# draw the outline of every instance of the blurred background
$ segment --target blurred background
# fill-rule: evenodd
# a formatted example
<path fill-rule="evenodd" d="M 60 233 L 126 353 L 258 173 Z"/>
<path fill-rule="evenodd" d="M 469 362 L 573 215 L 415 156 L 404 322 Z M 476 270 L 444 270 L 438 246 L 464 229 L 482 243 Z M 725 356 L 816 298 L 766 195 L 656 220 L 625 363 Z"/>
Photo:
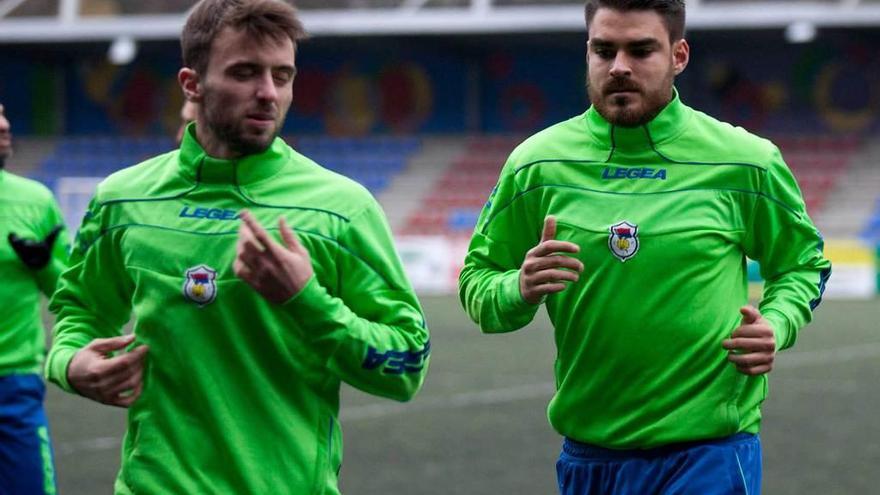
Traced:
<path fill-rule="evenodd" d="M 458 271 L 475 221 L 509 152 L 528 134 L 585 111 L 585 33 L 582 1 L 554 0 L 303 0 L 296 2 L 312 38 L 299 47 L 293 105 L 282 135 L 301 153 L 368 186 L 386 210 L 410 276 L 423 299 L 432 333 L 434 358 L 424 391 L 410 404 L 399 406 L 345 389 L 342 419 L 346 438 L 341 488 L 348 494 L 408 493 L 413 494 L 554 494 L 554 464 L 560 440 L 547 424 L 544 409 L 553 389 L 552 329 L 544 317 L 512 336 L 483 336 L 463 315 L 454 294 Z M 690 66 L 676 81 L 685 104 L 774 140 L 798 179 L 810 214 L 826 238 L 834 273 L 814 324 L 803 332 L 796 348 L 781 355 L 764 411 L 765 494 L 868 494 L 880 487 L 880 428 L 876 413 L 880 405 L 879 264 L 880 252 L 880 0 L 701 0 L 688 2 L 688 39 L 692 49 Z M 115 170 L 172 149 L 183 99 L 175 78 L 180 63 L 179 34 L 191 0 L 0 0 L 0 97 L 13 128 L 16 153 L 7 166 L 12 171 L 42 181 L 54 190 L 73 232 L 98 181 Z M 125 413 L 50 389 L 48 400 L 61 494 L 110 493 L 117 466 Z M 753 265 L 749 273 L 758 296 L 761 281 Z"/>

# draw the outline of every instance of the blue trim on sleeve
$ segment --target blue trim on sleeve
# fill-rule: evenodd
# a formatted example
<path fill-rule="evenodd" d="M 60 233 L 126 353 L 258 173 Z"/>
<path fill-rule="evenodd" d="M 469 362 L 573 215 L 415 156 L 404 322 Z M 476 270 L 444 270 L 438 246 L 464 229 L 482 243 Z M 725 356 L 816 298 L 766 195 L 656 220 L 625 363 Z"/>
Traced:
<path fill-rule="evenodd" d="M 826 286 L 831 274 L 831 267 L 830 267 L 820 271 L 820 280 L 818 285 L 819 291 L 819 296 L 815 299 L 811 300 L 809 304 L 811 312 L 820 305 Z M 819 243 L 817 248 L 820 254 L 824 254 L 824 239 L 819 233 Z"/>
<path fill-rule="evenodd" d="M 811 311 L 815 310 L 820 304 L 826 287 L 826 284 L 830 277 L 831 273 L 831 268 L 827 268 L 822 270 L 820 274 L 819 289 L 819 296 L 815 299 L 811 300 L 809 304 Z"/>

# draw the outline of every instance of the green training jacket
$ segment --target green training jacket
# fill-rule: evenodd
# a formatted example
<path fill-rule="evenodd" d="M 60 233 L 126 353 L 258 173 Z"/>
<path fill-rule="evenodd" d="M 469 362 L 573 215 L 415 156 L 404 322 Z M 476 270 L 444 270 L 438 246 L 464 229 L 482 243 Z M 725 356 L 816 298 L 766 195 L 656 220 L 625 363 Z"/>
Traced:
<path fill-rule="evenodd" d="M 70 269 L 64 274 L 50 308 L 58 314 L 54 343 L 47 362 L 48 378 L 70 392 L 66 369 L 75 352 L 96 338 L 117 336 L 133 312 L 136 344 L 148 344 L 142 396 L 129 408 L 120 472 L 114 486 L 117 494 L 336 494 L 343 442 L 338 421 L 340 381 L 366 392 L 399 400 L 410 399 L 420 387 L 428 366 L 429 336 L 419 303 L 404 273 L 382 211 L 371 195 L 360 184 L 320 167 L 277 138 L 266 152 L 231 161 L 206 156 L 190 125 L 180 149 L 113 174 L 100 184 L 75 242 Z M 311 255 L 315 274 L 302 291 L 282 305 L 270 303 L 233 273 L 240 210 L 247 207 L 278 241 L 277 218 L 284 217 Z"/>
<path fill-rule="evenodd" d="M 66 230 L 60 232 L 53 246 L 51 258 L 47 266 L 39 270 L 29 269 L 19 258 L 8 241 L 9 234 L 13 233 L 21 238 L 31 240 L 43 240 L 57 226 L 63 226 L 63 219 L 59 208 L 50 191 L 40 183 L 0 170 L 0 281 L 0 295 L 2 299 L 0 306 L 0 376 L 40 373 L 45 355 L 45 337 L 40 312 L 40 292 L 50 298 L 54 291 L 59 276 L 66 266 L 69 248 Z"/>
<path fill-rule="evenodd" d="M 759 309 L 775 331 L 778 349 L 789 348 L 819 302 L 831 265 L 823 256 L 823 240 L 807 215 L 798 185 L 774 144 L 683 105 L 676 92 L 670 104 L 649 124 L 632 129 L 609 125 L 594 108 L 532 136 L 512 152 L 480 217 L 460 277 L 460 298 L 469 315 L 486 333 L 509 332 L 529 324 L 539 307 L 523 301 L 519 289 L 519 269 L 527 251 L 539 243 L 544 217 L 555 214 L 558 224 L 557 239 L 577 243 L 585 269 L 578 282 L 545 300 L 555 330 L 557 391 L 547 410 L 551 425 L 563 436 L 609 448 L 649 448 L 670 443 L 727 436 L 739 432 L 759 432 L 760 405 L 767 395 L 767 375 L 749 377 L 736 371 L 721 344 L 741 322 L 740 307 L 748 303 L 746 256 L 759 261 L 766 284 Z"/>

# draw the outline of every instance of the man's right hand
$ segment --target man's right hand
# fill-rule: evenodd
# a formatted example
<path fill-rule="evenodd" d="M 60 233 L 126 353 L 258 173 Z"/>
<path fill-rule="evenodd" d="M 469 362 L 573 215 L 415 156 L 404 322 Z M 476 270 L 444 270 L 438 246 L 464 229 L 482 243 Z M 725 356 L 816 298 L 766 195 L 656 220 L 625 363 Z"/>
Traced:
<path fill-rule="evenodd" d="M 68 367 L 67 374 L 68 382 L 80 395 L 105 404 L 127 408 L 141 395 L 144 359 L 148 350 L 147 346 L 141 345 L 130 351 L 111 356 L 111 352 L 122 350 L 134 341 L 134 334 L 111 338 L 95 339 L 75 354 Z"/>
<path fill-rule="evenodd" d="M 560 292 L 568 286 L 565 282 L 576 282 L 584 268 L 583 262 L 570 256 L 558 253 L 578 253 L 580 249 L 575 243 L 555 240 L 556 232 L 556 219 L 552 216 L 546 216 L 541 238 L 538 245 L 528 251 L 520 271 L 519 285 L 521 294 L 524 300 L 531 304 L 540 304 L 546 295 Z"/>

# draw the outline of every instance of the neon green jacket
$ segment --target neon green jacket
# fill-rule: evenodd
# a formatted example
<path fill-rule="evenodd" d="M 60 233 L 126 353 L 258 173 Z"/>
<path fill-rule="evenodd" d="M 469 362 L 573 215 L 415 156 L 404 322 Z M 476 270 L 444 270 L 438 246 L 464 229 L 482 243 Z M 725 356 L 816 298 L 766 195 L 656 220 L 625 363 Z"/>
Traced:
<path fill-rule="evenodd" d="M 8 241 L 8 234 L 13 233 L 23 239 L 42 240 L 57 226 L 63 226 L 63 219 L 59 208 L 50 191 L 40 183 L 0 170 L 0 281 L 0 292 L 3 301 L 0 305 L 0 376 L 22 373 L 40 373 L 45 353 L 45 338 L 40 312 L 40 293 L 50 297 L 54 291 L 59 276 L 66 266 L 69 248 L 66 231 L 62 230 L 54 243 L 50 263 L 39 271 L 28 268 L 19 258 Z"/>
<path fill-rule="evenodd" d="M 400 400 L 410 399 L 420 387 L 428 366 L 429 341 L 423 315 L 394 248 L 385 217 L 372 196 L 355 182 L 322 168 L 277 139 L 266 152 L 236 160 L 220 160 L 207 156 L 195 139 L 192 125 L 179 149 L 114 174 L 100 184 L 75 243 L 70 268 L 64 275 L 49 309 L 59 314 L 47 367 L 48 378 L 70 392 L 65 372 L 74 353 L 95 338 L 117 336 L 133 311 L 137 344 L 148 344 L 142 395 L 130 408 L 116 493 L 336 494 L 343 445 L 338 419 L 340 381 L 367 392 Z M 277 218 L 284 216 L 311 255 L 315 275 L 300 293 L 282 305 L 271 304 L 233 274 L 240 209 L 247 207 L 278 241 Z"/>
<path fill-rule="evenodd" d="M 746 256 L 759 260 L 766 284 L 760 310 L 773 327 L 780 350 L 794 344 L 798 329 L 808 323 L 830 273 L 830 263 L 822 257 L 823 241 L 807 215 L 799 189 L 777 148 L 769 142 L 682 105 L 677 95 L 651 123 L 634 129 L 612 126 L 593 109 L 532 136 L 513 151 L 478 222 L 460 278 L 460 298 L 469 315 L 488 333 L 511 332 L 529 323 L 539 307 L 524 302 L 518 288 L 519 269 L 527 251 L 539 243 L 544 216 L 556 215 L 559 239 L 576 243 L 585 269 L 578 282 L 545 300 L 555 330 L 557 391 L 547 410 L 551 424 L 562 436 L 610 448 L 648 448 L 669 443 L 726 436 L 739 432 L 758 432 L 760 424 L 760 405 L 767 393 L 767 376 L 747 377 L 729 363 L 722 343 L 741 322 L 740 307 L 747 304 Z"/>

